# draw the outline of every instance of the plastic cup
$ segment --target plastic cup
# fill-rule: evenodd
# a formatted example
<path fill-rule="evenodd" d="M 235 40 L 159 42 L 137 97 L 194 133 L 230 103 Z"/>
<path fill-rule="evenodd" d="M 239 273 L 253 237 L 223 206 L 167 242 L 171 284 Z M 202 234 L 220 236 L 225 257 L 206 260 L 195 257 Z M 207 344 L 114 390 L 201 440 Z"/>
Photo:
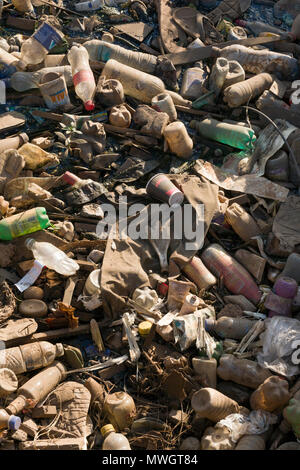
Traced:
<path fill-rule="evenodd" d="M 40 90 L 44 100 L 46 104 L 49 109 L 54 109 L 58 107 L 66 105 L 70 103 L 66 82 L 64 76 L 59 74 L 55 72 L 50 72 L 45 75 L 42 79 L 39 85 Z"/>
<path fill-rule="evenodd" d="M 184 195 L 169 179 L 165 174 L 157 174 L 150 179 L 147 184 L 146 189 L 147 193 L 154 198 L 159 200 L 163 202 L 167 202 L 170 206 L 181 205 L 184 199 Z"/>
<path fill-rule="evenodd" d="M 91 296 L 96 294 L 100 294 L 100 273 L 101 271 L 102 270 L 98 269 L 93 271 L 89 274 L 84 287 L 84 294 L 89 295 Z"/>

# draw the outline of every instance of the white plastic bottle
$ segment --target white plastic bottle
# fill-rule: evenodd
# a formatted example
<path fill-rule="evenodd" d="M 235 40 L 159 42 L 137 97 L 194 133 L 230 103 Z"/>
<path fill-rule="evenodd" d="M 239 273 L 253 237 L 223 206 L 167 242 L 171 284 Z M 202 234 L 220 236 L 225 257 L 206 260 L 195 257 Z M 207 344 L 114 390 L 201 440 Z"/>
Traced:
<path fill-rule="evenodd" d="M 34 258 L 38 261 L 44 266 L 46 266 L 50 269 L 52 269 L 58 273 L 63 275 L 68 276 L 74 275 L 79 268 L 79 265 L 75 261 L 71 259 L 62 251 L 50 243 L 46 242 L 38 242 L 33 239 L 28 238 L 25 243 L 26 247 L 33 252 Z"/>
<path fill-rule="evenodd" d="M 69 66 L 48 67 L 34 72 L 15 72 L 10 78 L 8 86 L 19 92 L 23 92 L 31 89 L 38 88 L 41 81 L 44 76 L 49 73 L 56 73 L 63 74 L 66 81 L 67 86 L 71 86 L 73 84 L 71 67 Z"/>
<path fill-rule="evenodd" d="M 9 415 L 4 409 L 0 409 L 0 430 L 5 429 L 9 429 L 13 431 L 15 431 L 20 427 L 21 423 L 21 419 L 18 417 L 14 415 Z"/>
<path fill-rule="evenodd" d="M 76 95 L 82 100 L 87 111 L 93 111 L 95 107 L 93 100 L 94 95 L 96 90 L 96 85 L 93 73 L 90 67 L 89 62 L 89 55 L 86 49 L 81 45 L 73 45 L 68 54 L 68 59 L 72 69 L 73 81 L 75 89 Z"/>
<path fill-rule="evenodd" d="M 104 438 L 104 441 L 102 445 L 102 450 L 131 450 L 131 448 L 128 440 L 123 434 L 115 432 L 115 428 L 110 424 L 106 425 L 101 428 L 101 433 Z"/>
<path fill-rule="evenodd" d="M 54 48 L 63 38 L 63 34 L 55 28 L 48 23 L 44 22 L 29 39 L 24 42 L 21 48 L 21 60 L 24 64 L 28 65 L 32 65 L 39 64 L 44 60 L 50 50 Z"/>

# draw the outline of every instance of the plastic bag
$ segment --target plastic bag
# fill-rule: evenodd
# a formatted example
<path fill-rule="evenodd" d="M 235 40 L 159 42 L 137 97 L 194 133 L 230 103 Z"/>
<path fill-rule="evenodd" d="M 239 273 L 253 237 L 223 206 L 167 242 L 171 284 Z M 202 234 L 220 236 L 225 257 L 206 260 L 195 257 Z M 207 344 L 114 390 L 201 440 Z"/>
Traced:
<path fill-rule="evenodd" d="M 262 335 L 263 341 L 263 351 L 257 355 L 258 362 L 261 366 L 266 367 L 285 377 L 290 377 L 299 374 L 300 370 L 297 350 L 300 346 L 300 320 L 278 316 L 265 320 L 266 330 Z"/>
<path fill-rule="evenodd" d="M 276 423 L 279 418 L 275 415 L 271 413 L 261 410 L 256 410 L 251 412 L 248 416 L 237 413 L 232 414 L 227 416 L 227 417 L 216 424 L 217 428 L 227 427 L 231 432 L 230 438 L 231 438 L 233 442 L 237 442 L 243 435 L 261 434 L 267 431 L 271 425 Z"/>

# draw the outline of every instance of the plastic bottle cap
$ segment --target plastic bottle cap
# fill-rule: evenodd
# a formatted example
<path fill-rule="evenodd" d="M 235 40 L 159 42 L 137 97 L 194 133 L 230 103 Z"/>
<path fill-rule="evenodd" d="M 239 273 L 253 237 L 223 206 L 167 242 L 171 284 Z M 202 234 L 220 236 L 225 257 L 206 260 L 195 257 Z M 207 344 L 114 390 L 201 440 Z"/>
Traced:
<path fill-rule="evenodd" d="M 95 109 L 95 105 L 92 100 L 88 100 L 84 105 L 86 110 L 89 111 L 93 111 Z"/>
<path fill-rule="evenodd" d="M 106 436 L 108 432 L 115 431 L 115 429 L 113 425 L 109 424 L 104 426 L 103 426 L 100 431 L 101 431 L 102 436 L 105 437 L 105 434 Z"/>
<path fill-rule="evenodd" d="M 145 336 L 149 334 L 152 327 L 153 322 L 152 324 L 150 321 L 143 321 L 145 322 L 141 322 L 138 327 L 139 334 L 142 336 Z"/>
<path fill-rule="evenodd" d="M 14 431 L 18 430 L 21 424 L 21 419 L 17 416 L 13 415 L 9 417 L 8 422 L 8 426 L 10 430 Z"/>
<path fill-rule="evenodd" d="M 26 248 L 30 250 L 32 247 L 35 241 L 34 239 L 30 238 L 29 238 L 25 240 L 25 244 Z"/>
<path fill-rule="evenodd" d="M 56 357 L 60 357 L 64 355 L 64 348 L 62 343 L 58 343 L 55 345 L 56 349 Z"/>
<path fill-rule="evenodd" d="M 73 185 L 79 181 L 80 181 L 80 178 L 79 178 L 71 172 L 67 171 L 62 176 L 63 181 L 69 184 L 69 185 Z"/>

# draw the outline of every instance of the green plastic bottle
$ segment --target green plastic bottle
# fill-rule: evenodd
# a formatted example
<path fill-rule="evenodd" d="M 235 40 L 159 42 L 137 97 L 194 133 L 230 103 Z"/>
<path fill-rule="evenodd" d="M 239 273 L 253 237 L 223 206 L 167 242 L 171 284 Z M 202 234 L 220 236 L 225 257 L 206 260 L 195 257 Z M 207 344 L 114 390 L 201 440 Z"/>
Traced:
<path fill-rule="evenodd" d="M 0 240 L 12 240 L 15 238 L 35 232 L 46 228 L 50 226 L 50 222 L 44 207 L 38 207 L 1 220 L 0 223 Z"/>

